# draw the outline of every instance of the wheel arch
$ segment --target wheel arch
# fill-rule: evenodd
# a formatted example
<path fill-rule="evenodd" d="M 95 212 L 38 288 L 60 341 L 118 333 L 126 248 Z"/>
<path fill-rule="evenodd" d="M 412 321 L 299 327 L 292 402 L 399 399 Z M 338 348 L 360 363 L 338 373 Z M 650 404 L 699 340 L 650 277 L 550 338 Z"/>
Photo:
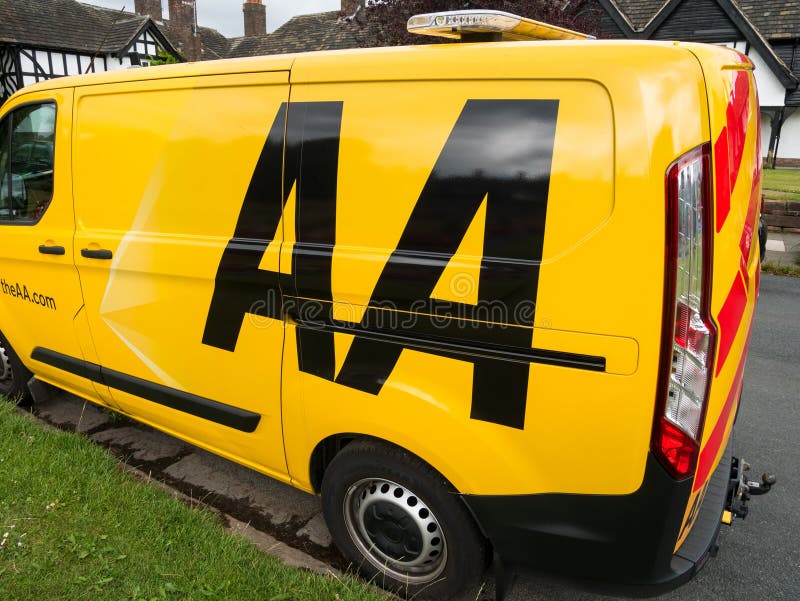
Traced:
<path fill-rule="evenodd" d="M 312 451 L 309 461 L 309 480 L 315 494 L 320 494 L 324 473 L 337 454 L 350 443 L 363 440 L 376 442 L 399 449 L 410 454 L 427 465 L 444 479 L 449 487 L 458 494 L 458 489 L 442 470 L 413 450 L 395 442 L 380 437 L 359 433 L 350 432 L 333 434 L 326 437 L 318 442 Z"/>
<path fill-rule="evenodd" d="M 321 494 L 324 474 L 330 464 L 339 452 L 352 442 L 361 441 L 374 441 L 403 451 L 410 454 L 429 467 L 439 475 L 450 489 L 456 493 L 481 533 L 491 547 L 491 541 L 482 525 L 467 502 L 463 501 L 461 492 L 443 472 L 420 455 L 398 443 L 376 436 L 359 433 L 350 432 L 330 435 L 319 441 L 311 453 L 309 461 L 309 478 L 314 494 Z"/>

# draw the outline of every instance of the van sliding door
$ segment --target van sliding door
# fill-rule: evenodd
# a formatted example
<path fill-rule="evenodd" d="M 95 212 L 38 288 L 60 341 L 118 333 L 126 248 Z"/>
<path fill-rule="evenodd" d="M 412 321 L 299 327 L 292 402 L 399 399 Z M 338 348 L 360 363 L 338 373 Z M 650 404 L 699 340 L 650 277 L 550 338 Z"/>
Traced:
<path fill-rule="evenodd" d="M 286 473 L 281 421 L 280 382 L 283 324 L 279 317 L 280 287 L 269 283 L 264 273 L 278 272 L 280 236 L 280 193 L 270 196 L 266 182 L 281 182 L 285 106 L 289 92 L 287 71 L 144 81 L 76 89 L 75 200 L 77 219 L 75 254 L 93 335 L 102 366 L 102 380 L 108 384 L 118 405 L 135 417 L 281 479 Z"/>

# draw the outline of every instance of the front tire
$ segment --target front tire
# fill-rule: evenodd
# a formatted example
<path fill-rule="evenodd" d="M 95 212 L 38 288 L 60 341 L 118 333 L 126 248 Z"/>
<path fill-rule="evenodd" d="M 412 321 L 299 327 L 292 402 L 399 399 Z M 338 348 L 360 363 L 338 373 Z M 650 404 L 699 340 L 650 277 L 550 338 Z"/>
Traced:
<path fill-rule="evenodd" d="M 487 544 L 458 494 L 444 478 L 420 459 L 397 447 L 371 440 L 361 440 L 349 444 L 334 458 L 323 477 L 322 492 L 324 514 L 334 540 L 344 556 L 357 567 L 365 577 L 386 589 L 408 597 L 446 599 L 464 596 L 475 599 L 487 562 Z"/>
<path fill-rule="evenodd" d="M 32 376 L 31 372 L 24 366 L 16 353 L 2 333 L 0 333 L 0 396 L 19 405 L 27 405 L 31 403 L 32 399 L 27 383 Z"/>

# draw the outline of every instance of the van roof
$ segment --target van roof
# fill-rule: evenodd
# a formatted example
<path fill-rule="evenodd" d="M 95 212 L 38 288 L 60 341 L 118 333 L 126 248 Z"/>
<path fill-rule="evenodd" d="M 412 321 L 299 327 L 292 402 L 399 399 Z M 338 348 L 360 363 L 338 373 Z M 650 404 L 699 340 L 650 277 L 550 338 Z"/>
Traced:
<path fill-rule="evenodd" d="M 697 44 L 689 43 L 630 40 L 597 40 L 588 45 L 580 41 L 502 42 L 464 44 L 444 44 L 340 50 L 207 61 L 122 70 L 52 79 L 25 87 L 16 92 L 11 99 L 33 91 L 174 78 L 265 72 L 291 72 L 291 83 L 442 79 L 443 68 L 447 74 L 446 79 L 511 79 L 536 76 L 549 77 L 568 77 L 567 72 L 578 66 L 585 75 L 588 65 L 617 64 L 652 70 L 651 60 L 670 55 L 677 60 L 679 55 L 686 56 Z M 721 53 L 738 54 L 728 48 L 711 46 Z M 551 73 L 561 67 L 565 69 L 563 76 Z"/>

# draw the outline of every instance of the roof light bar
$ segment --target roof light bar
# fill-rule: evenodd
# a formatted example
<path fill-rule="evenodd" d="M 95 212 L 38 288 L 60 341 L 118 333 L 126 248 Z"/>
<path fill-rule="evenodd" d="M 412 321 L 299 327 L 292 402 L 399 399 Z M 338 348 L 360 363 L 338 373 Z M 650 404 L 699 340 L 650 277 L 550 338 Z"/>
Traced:
<path fill-rule="evenodd" d="M 504 41 L 555 40 L 580 40 L 595 39 L 593 36 L 536 21 L 501 11 L 485 10 L 463 10 L 423 14 L 410 17 L 406 28 L 411 33 L 461 40 L 468 39 L 476 34 L 494 34 Z"/>

